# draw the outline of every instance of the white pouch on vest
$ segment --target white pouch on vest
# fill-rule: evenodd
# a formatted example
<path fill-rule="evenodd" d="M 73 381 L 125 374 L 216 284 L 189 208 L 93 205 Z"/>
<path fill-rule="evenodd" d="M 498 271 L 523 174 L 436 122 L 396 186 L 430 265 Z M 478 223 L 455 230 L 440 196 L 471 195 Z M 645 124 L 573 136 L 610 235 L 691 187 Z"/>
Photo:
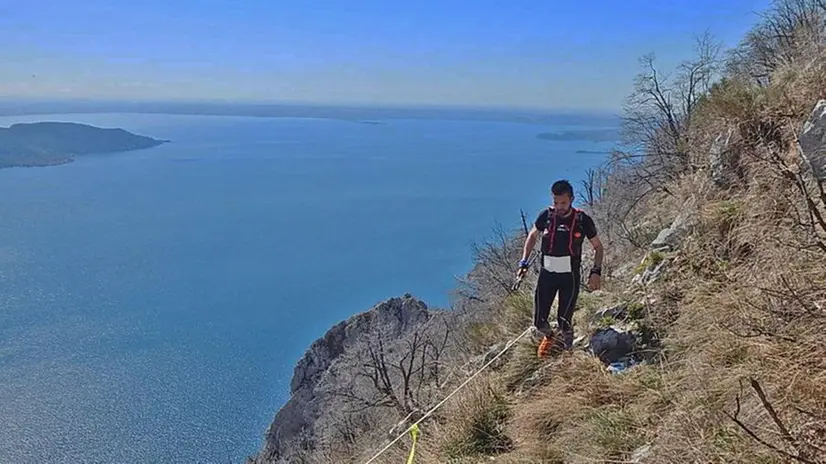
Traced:
<path fill-rule="evenodd" d="M 556 273 L 567 273 L 572 272 L 571 261 L 571 256 L 551 256 L 545 255 L 543 258 L 543 267 L 546 271 Z"/>

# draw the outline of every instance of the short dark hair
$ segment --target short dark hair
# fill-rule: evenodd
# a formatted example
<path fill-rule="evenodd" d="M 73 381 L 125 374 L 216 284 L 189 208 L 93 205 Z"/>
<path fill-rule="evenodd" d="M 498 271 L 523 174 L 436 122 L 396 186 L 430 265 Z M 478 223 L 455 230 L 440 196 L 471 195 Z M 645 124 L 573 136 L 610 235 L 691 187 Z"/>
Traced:
<path fill-rule="evenodd" d="M 567 179 L 557 180 L 552 186 L 551 189 L 553 195 L 561 195 L 566 193 L 573 198 L 574 194 L 574 191 L 572 186 Z"/>

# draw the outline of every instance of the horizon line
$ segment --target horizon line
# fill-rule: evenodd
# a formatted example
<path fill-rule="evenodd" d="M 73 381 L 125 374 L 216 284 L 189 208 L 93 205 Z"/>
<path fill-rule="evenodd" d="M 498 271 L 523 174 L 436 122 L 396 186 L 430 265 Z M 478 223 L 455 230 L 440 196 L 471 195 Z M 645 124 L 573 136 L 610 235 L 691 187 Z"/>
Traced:
<path fill-rule="evenodd" d="M 95 97 L 17 96 L 0 95 L 0 104 L 71 105 L 125 105 L 129 106 L 152 105 L 165 105 L 174 106 L 197 105 L 251 107 L 269 107 L 327 109 L 357 109 L 396 110 L 442 110 L 514 112 L 544 114 L 588 114 L 608 116 L 618 116 L 621 112 L 621 108 L 594 108 L 590 107 L 542 106 L 458 103 L 396 102 L 334 102 L 312 101 L 229 99 L 216 98 L 180 99 L 171 98 L 143 99 L 145 98 L 133 99 L 125 97 Z"/>

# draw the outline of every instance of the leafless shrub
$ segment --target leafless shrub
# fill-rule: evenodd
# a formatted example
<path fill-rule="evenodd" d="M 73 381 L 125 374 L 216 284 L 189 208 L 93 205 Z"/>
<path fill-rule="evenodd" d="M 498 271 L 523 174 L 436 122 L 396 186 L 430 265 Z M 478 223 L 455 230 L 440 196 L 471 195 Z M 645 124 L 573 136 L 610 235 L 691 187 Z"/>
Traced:
<path fill-rule="evenodd" d="M 373 332 L 363 337 L 362 348 L 354 351 L 353 358 L 359 360 L 355 369 L 331 370 L 336 381 L 334 389 L 329 393 L 343 404 L 343 410 L 350 414 L 386 408 L 392 408 L 402 417 L 427 406 L 445 371 L 443 357 L 448 346 L 452 329 L 447 317 L 434 316 L 422 323 L 402 340 L 393 340 L 380 333 Z"/>
<path fill-rule="evenodd" d="M 625 102 L 623 122 L 623 141 L 630 151 L 617 153 L 615 161 L 630 164 L 636 168 L 633 182 L 645 184 L 651 190 L 668 192 L 667 184 L 691 168 L 689 153 L 692 120 L 700 99 L 707 93 L 716 76 L 720 46 L 707 34 L 697 39 L 695 48 L 696 58 L 679 64 L 673 76 L 658 69 L 653 55 L 646 55 L 641 60 L 643 70 L 635 79 L 634 90 Z"/>
<path fill-rule="evenodd" d="M 724 412 L 741 430 L 758 443 L 786 458 L 806 464 L 816 464 L 826 462 L 826 449 L 815 444 L 803 442 L 792 434 L 784 421 L 783 421 L 758 380 L 750 377 L 749 384 L 758 397 L 762 406 L 766 411 L 779 432 L 782 444 L 775 444 L 762 437 L 751 427 L 739 418 L 741 407 L 741 398 L 743 394 L 743 387 L 741 382 L 741 393 L 737 395 L 735 399 L 736 407 L 733 413 Z"/>
<path fill-rule="evenodd" d="M 824 19 L 826 12 L 826 3 L 822 0 L 779 0 L 774 2 L 771 8 L 763 14 L 760 22 L 746 34 L 740 45 L 729 52 L 726 69 L 729 76 L 746 80 L 759 86 L 766 87 L 772 82 L 774 73 L 779 69 L 801 60 L 808 59 L 813 50 L 823 45 L 826 38 Z"/>

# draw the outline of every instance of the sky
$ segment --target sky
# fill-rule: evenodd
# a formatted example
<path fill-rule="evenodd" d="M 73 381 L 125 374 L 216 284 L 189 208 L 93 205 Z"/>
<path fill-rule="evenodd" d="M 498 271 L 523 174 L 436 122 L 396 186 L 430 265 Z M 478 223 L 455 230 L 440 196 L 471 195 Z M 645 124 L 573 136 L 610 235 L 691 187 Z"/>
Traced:
<path fill-rule="evenodd" d="M 692 36 L 708 31 L 726 46 L 734 46 L 767 6 L 769 0 L 604 0 L 585 2 L 570 0 L 422 0 L 414 1 L 374 0 L 73 0 L 0 0 L 0 97 L 73 98 L 149 100 L 210 100 L 338 104 L 443 105 L 616 110 L 630 91 L 640 56 L 653 51 L 666 69 L 691 55 Z"/>

